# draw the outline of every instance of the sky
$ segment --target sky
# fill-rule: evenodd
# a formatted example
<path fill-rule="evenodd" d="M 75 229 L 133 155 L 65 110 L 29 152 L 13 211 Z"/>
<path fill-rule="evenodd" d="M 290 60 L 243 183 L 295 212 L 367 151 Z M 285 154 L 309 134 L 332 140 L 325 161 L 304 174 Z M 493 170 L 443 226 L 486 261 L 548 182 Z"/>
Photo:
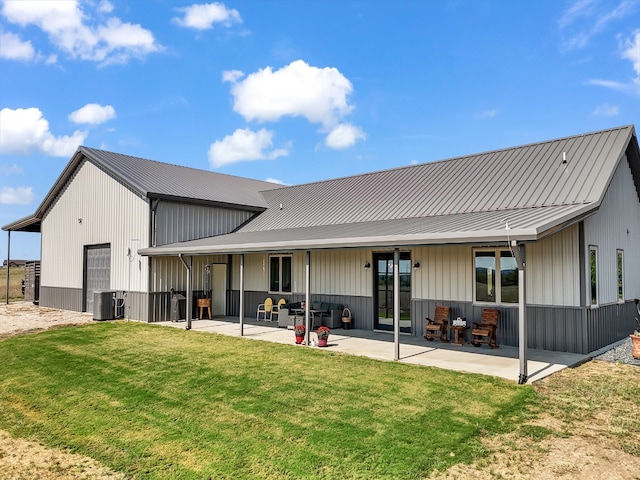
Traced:
<path fill-rule="evenodd" d="M 180 165 L 285 184 L 299 184 L 495 150 L 640 122 L 640 0 L 289 0 L 232 0 L 211 3 L 174 0 L 0 0 L 0 227 L 34 213 L 80 145 Z M 40 234 L 12 232 L 11 259 L 39 259 Z M 0 258 L 6 258 L 8 235 L 0 233 Z"/>

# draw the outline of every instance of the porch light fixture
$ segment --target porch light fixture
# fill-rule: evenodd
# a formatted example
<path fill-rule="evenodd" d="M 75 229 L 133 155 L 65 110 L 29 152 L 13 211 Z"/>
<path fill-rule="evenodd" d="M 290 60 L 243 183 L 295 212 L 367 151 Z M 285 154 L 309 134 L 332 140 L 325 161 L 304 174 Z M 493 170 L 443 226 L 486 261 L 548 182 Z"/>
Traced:
<path fill-rule="evenodd" d="M 420 268 L 420 263 L 421 262 L 417 261 L 413 264 L 413 268 L 416 269 Z"/>
<path fill-rule="evenodd" d="M 370 262 L 366 261 L 368 262 L 365 262 L 364 267 L 365 269 L 369 269 L 371 265 L 370 266 Z"/>

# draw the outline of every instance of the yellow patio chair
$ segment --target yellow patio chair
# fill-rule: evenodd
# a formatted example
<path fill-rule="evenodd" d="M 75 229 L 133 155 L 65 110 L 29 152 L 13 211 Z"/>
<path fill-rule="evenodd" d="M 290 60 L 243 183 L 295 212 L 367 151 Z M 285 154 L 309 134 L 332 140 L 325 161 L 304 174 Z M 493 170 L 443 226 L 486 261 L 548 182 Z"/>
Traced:
<path fill-rule="evenodd" d="M 278 318 L 279 312 L 283 305 L 287 304 L 287 300 L 280 298 L 275 306 L 274 304 L 271 311 L 270 318 L 271 320 L 276 321 Z M 275 319 L 274 317 L 275 314 Z"/>
<path fill-rule="evenodd" d="M 269 297 L 267 297 L 264 302 L 258 305 L 257 309 L 257 313 L 256 320 L 260 322 L 260 316 L 262 313 L 264 321 L 271 321 L 271 313 L 273 306 L 273 300 Z"/>

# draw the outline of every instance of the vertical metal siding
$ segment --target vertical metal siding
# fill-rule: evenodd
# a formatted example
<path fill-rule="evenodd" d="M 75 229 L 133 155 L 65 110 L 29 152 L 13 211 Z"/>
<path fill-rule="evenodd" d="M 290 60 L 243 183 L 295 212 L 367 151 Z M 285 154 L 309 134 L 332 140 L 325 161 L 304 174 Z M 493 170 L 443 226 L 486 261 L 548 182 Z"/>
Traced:
<path fill-rule="evenodd" d="M 640 297 L 640 271 L 637 267 L 640 263 L 640 207 L 634 182 L 628 162 L 624 158 L 619 165 L 598 212 L 584 221 L 585 231 L 585 242 L 588 252 L 588 245 L 598 245 L 598 275 L 599 301 L 601 305 L 613 303 L 617 303 L 617 266 L 616 249 L 624 249 L 624 280 L 625 300 Z"/>
<path fill-rule="evenodd" d="M 472 290 L 473 273 L 472 254 L 472 247 L 464 245 L 460 246 L 448 245 L 450 246 L 440 246 L 420 247 L 412 250 L 412 262 L 420 261 L 420 268 L 413 269 L 412 278 L 413 297 L 419 299 L 436 298 L 444 300 L 471 301 L 473 297 Z"/>
<path fill-rule="evenodd" d="M 580 306 L 580 283 L 579 230 L 577 225 L 566 228 L 551 237 L 526 245 L 527 304 L 566 306 Z"/>
<path fill-rule="evenodd" d="M 156 242 L 157 246 L 203 238 L 231 232 L 255 214 L 254 212 L 192 204 L 186 204 L 161 201 L 156 211 Z"/>
<path fill-rule="evenodd" d="M 110 289 L 147 291 L 147 263 L 135 253 L 137 249 L 148 246 L 148 206 L 145 201 L 123 185 L 90 163 L 84 161 L 62 191 L 42 220 L 42 246 L 41 275 L 42 285 L 50 287 L 82 289 L 84 246 L 111 243 L 112 254 Z M 127 257 L 128 248 L 133 256 Z"/>

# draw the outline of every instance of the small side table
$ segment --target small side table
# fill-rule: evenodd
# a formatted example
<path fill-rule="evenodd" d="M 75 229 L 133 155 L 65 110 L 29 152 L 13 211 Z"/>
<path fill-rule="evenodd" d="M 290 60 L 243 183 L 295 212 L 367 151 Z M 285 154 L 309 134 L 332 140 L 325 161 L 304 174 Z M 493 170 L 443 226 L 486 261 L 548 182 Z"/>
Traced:
<path fill-rule="evenodd" d="M 199 309 L 199 316 L 200 320 L 202 320 L 203 314 L 203 310 L 206 308 L 208 312 L 208 316 L 210 320 L 211 318 L 211 299 L 209 298 L 199 298 L 201 299 L 197 299 L 197 305 Z"/>
<path fill-rule="evenodd" d="M 464 332 L 470 327 L 466 326 L 450 326 L 449 328 L 453 330 L 454 332 L 454 340 L 452 344 L 458 346 L 462 346 L 466 343 L 464 339 Z"/>

